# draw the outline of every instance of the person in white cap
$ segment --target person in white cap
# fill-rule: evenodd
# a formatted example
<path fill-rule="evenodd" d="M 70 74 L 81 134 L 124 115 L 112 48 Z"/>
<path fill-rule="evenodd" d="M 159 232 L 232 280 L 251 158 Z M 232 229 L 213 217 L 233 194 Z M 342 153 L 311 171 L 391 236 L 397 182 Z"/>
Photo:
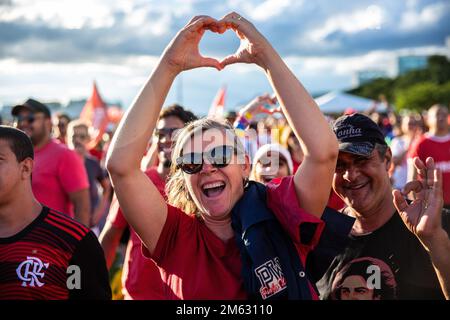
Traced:
<path fill-rule="evenodd" d="M 288 150 L 278 144 L 268 144 L 259 148 L 254 157 L 252 170 L 250 178 L 255 181 L 263 183 L 267 183 L 276 178 L 280 178 L 294 174 L 293 173 L 293 162 L 290 154 Z"/>

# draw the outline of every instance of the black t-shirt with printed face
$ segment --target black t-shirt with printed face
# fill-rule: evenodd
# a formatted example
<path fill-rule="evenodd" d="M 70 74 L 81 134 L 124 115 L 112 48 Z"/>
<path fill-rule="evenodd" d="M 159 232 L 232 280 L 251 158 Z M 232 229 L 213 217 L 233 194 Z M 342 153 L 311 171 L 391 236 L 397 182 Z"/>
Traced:
<path fill-rule="evenodd" d="M 343 253 L 336 257 L 323 278 L 317 283 L 322 299 L 340 300 L 375 299 L 387 300 L 392 299 L 445 299 L 440 286 L 429 256 L 415 235 L 408 230 L 402 221 L 398 213 L 394 213 L 391 219 L 383 226 L 370 234 L 359 236 L 351 236 L 351 241 Z M 443 228 L 449 232 L 450 220 L 450 212 L 444 209 L 443 214 Z"/>

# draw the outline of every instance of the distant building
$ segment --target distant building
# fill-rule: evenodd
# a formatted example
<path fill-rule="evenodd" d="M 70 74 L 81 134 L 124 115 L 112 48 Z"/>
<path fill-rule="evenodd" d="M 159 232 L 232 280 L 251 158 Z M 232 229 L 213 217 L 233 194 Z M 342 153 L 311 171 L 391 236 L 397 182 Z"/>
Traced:
<path fill-rule="evenodd" d="M 353 79 L 353 84 L 355 87 L 360 86 L 373 81 L 374 80 L 380 78 L 384 78 L 388 77 L 387 72 L 383 70 L 376 69 L 373 69 L 369 70 L 364 70 L 358 71 L 354 74 Z"/>
<path fill-rule="evenodd" d="M 428 61 L 428 57 L 426 56 L 415 56 L 411 55 L 409 56 L 402 56 L 398 57 L 398 75 L 402 75 L 410 71 L 415 70 L 423 69 L 427 67 Z"/>

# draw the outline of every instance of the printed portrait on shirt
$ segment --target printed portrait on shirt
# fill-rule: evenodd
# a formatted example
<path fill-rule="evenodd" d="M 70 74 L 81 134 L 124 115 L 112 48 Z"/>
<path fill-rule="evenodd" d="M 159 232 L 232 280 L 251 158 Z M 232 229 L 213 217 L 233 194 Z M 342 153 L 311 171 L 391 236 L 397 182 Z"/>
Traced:
<path fill-rule="evenodd" d="M 390 267 L 384 261 L 370 257 L 363 257 L 352 260 L 347 264 L 337 273 L 332 285 L 332 300 L 389 300 L 396 299 L 397 284 L 393 273 Z"/>

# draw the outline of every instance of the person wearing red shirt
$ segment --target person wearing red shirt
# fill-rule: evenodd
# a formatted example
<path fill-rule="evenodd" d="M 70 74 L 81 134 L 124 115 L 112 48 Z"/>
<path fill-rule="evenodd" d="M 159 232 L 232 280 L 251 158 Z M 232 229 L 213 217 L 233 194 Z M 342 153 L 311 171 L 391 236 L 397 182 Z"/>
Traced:
<path fill-rule="evenodd" d="M 52 124 L 50 111 L 47 106 L 33 99 L 28 99 L 25 103 L 13 107 L 12 114 L 15 118 L 15 123 L 16 127 L 22 130 L 31 138 L 35 151 L 35 164 L 32 181 L 33 191 L 38 201 L 62 213 L 67 214 L 87 226 L 89 226 L 89 216 L 90 209 L 88 176 L 82 160 L 74 151 L 68 149 L 68 147 L 57 140 L 51 137 Z"/>
<path fill-rule="evenodd" d="M 70 117 L 66 114 L 62 113 L 58 113 L 56 116 L 55 131 L 56 131 L 55 136 L 55 138 L 64 144 L 67 144 L 67 132 L 68 126 L 71 121 Z"/>
<path fill-rule="evenodd" d="M 429 132 L 424 134 L 412 147 L 408 157 L 412 160 L 408 160 L 408 180 L 414 180 L 417 174 L 412 159 L 417 156 L 424 163 L 428 157 L 432 157 L 434 160 L 437 168 L 441 170 L 443 179 L 443 185 L 444 207 L 450 209 L 450 133 L 448 121 L 448 108 L 443 105 L 433 105 L 428 112 L 428 120 Z"/>
<path fill-rule="evenodd" d="M 32 193 L 31 178 L 33 173 L 34 155 L 32 142 L 23 131 L 7 126 L 0 126 L 0 271 L 0 300 L 8 299 L 19 300 L 112 299 L 104 256 L 96 236 L 88 228 L 60 213 L 39 203 Z"/>
<path fill-rule="evenodd" d="M 153 259 L 164 272 L 163 277 L 173 299 L 240 299 L 249 298 L 316 299 L 317 295 L 305 266 L 308 255 L 316 246 L 326 225 L 321 218 L 328 199 L 338 151 L 336 138 L 316 104 L 270 44 L 249 21 L 234 12 L 219 20 L 206 16 L 195 16 L 175 37 L 167 47 L 152 74 L 119 126 L 107 157 L 107 164 L 120 205 L 127 220 L 142 240 L 145 254 Z M 289 121 L 304 147 L 305 157 L 302 165 L 294 176 L 268 187 L 249 181 L 250 161 L 232 126 L 214 119 L 206 118 L 189 123 L 177 137 L 172 157 L 171 177 L 167 184 L 168 204 L 155 186 L 140 169 L 141 158 L 156 123 L 161 106 L 176 76 L 183 71 L 207 66 L 222 70 L 225 66 L 238 62 L 254 63 L 264 70 Z M 238 53 L 220 61 L 199 55 L 198 45 L 205 30 L 223 34 L 227 29 L 234 29 L 243 41 Z M 254 212 L 258 217 L 262 211 L 254 211 L 253 207 L 260 207 L 265 215 L 258 225 L 254 220 L 245 234 L 241 232 L 247 221 L 241 220 L 244 216 L 252 220 Z M 277 199 L 286 194 L 294 195 L 283 207 L 275 205 Z M 274 233 L 269 235 L 258 226 L 265 226 Z M 247 241 L 250 235 L 261 242 Z M 241 255 L 247 256 L 250 260 L 240 259 Z M 288 246 L 280 247 L 277 240 Z"/>
<path fill-rule="evenodd" d="M 122 291 L 123 295 L 126 300 L 159 300 L 166 299 L 167 294 L 166 286 L 162 280 L 161 274 L 157 265 L 152 261 L 144 257 L 141 252 L 141 241 L 134 230 L 130 230 L 130 239 L 127 246 L 122 276 Z M 183 128 L 187 122 L 191 121 L 196 119 L 192 112 L 186 110 L 182 107 L 178 105 L 173 105 L 166 108 L 161 112 L 154 135 L 158 153 L 157 152 L 158 165 L 152 167 L 145 171 L 145 173 L 155 186 L 161 195 L 165 198 L 165 182 L 169 171 L 172 146 L 175 130 Z M 107 262 L 108 268 L 110 268 L 114 260 L 117 248 L 124 231 L 128 226 L 116 197 L 114 197 L 105 226 L 100 236 L 100 242 L 104 250 Z"/>

